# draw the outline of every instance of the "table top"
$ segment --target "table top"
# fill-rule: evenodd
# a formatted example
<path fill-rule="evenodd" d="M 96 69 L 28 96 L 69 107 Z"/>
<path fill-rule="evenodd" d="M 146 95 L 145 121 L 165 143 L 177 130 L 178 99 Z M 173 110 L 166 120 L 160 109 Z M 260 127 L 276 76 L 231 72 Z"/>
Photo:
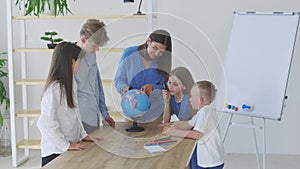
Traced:
<path fill-rule="evenodd" d="M 160 153 L 149 153 L 144 147 L 148 140 L 154 137 L 162 136 L 161 131 L 157 126 L 159 120 L 150 123 L 138 124 L 140 126 L 144 127 L 146 131 L 138 132 L 128 132 L 124 130 L 132 125 L 132 122 L 117 122 L 115 129 L 108 126 L 102 126 L 90 135 L 94 137 L 103 136 L 104 140 L 93 142 L 82 142 L 82 144 L 86 145 L 88 149 L 81 151 L 67 151 L 46 165 L 44 168 L 50 169 L 66 169 L 64 168 L 73 169 L 93 169 L 97 168 L 106 169 L 116 169 L 120 168 L 125 169 L 133 169 L 137 168 L 142 169 L 147 169 L 151 168 L 156 169 L 164 169 L 168 168 L 177 169 L 175 168 L 182 169 L 188 164 L 195 145 L 195 140 L 190 139 L 174 138 L 176 141 L 162 147 L 168 151 Z"/>

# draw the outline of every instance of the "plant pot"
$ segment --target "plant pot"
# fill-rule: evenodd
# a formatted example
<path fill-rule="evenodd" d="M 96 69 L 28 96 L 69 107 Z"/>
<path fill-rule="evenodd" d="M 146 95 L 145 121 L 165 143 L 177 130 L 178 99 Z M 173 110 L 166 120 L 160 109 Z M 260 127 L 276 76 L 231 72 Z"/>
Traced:
<path fill-rule="evenodd" d="M 47 44 L 49 50 L 50 49 L 54 49 L 55 48 L 57 44 Z"/>

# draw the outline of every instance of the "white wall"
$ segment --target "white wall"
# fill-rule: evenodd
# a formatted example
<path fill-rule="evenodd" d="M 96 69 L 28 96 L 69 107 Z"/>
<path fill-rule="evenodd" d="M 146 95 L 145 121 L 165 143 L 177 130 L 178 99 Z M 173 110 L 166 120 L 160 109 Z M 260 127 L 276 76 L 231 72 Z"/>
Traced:
<path fill-rule="evenodd" d="M 1 22 L 0 31 L 0 51 L 7 51 L 7 47 L 6 43 L 7 45 L 6 38 L 7 38 L 6 33 L 6 10 L 3 9 L 6 9 L 6 1 L 0 1 L 1 10 L 0 11 L 0 17 L 1 17 L 0 19 L 2 23 Z"/>
<path fill-rule="evenodd" d="M 233 11 L 267 11 L 300 12 L 300 2 L 295 0 L 282 1 L 278 0 L 271 0 L 263 1 L 257 0 L 245 1 L 231 0 L 225 1 L 207 0 L 199 1 L 195 0 L 185 1 L 163 0 L 165 1 L 159 1 L 158 11 L 163 13 L 164 17 L 160 17 L 159 25 L 163 25 L 171 31 L 173 36 L 179 37 L 181 41 L 185 42 L 192 48 L 198 52 L 205 62 L 206 69 L 211 76 L 209 78 L 217 83 L 217 79 L 214 75 L 219 76 L 218 66 L 220 66 L 219 59 L 222 60 L 225 54 L 232 22 L 232 15 Z M 275 121 L 267 120 L 267 153 L 300 154 L 300 135 L 295 133 L 300 126 L 298 122 L 299 116 L 297 102 L 300 99 L 299 92 L 296 88 L 300 83 L 299 78 L 296 78 L 300 68 L 295 65 L 299 65 L 300 61 L 299 54 L 300 51 L 299 34 L 296 46 L 289 82 L 287 94 L 289 97 L 286 103 L 286 107 L 284 110 L 281 122 Z M 226 152 L 241 153 L 255 152 L 253 139 L 251 130 L 237 127 L 232 127 L 228 135 L 225 145 Z M 181 57 L 189 57 L 190 54 L 183 50 L 178 43 L 174 45 L 174 53 Z M 201 69 L 204 66 L 200 64 L 200 68 L 193 69 L 193 73 L 200 76 L 196 76 L 198 80 L 205 78 L 207 73 L 203 73 Z M 202 44 L 208 46 L 209 40 L 214 45 L 217 54 L 207 52 L 207 47 L 202 48 Z M 258 139 L 260 146 L 262 150 L 262 132 L 258 130 Z M 227 119 L 229 115 L 225 115 L 221 125 L 223 130 Z M 235 117 L 237 121 L 243 121 L 248 119 L 248 117 Z M 208 37 L 205 44 L 202 33 Z M 260 119 L 256 119 L 257 124 L 262 124 Z M 206 60 L 207 54 L 210 54 L 209 57 L 215 57 Z M 194 59 L 192 64 L 197 63 Z M 182 21 L 184 18 L 186 21 Z"/>
<path fill-rule="evenodd" d="M 6 37 L 7 39 L 6 32 L 6 10 L 0 10 L 0 21 L 2 21 L 3 22 L 0 27 L 0 53 L 5 52 L 7 52 L 7 46 Z M 4 83 L 4 84 L 6 88 L 8 93 L 8 79 L 6 78 L 1 78 L 1 79 Z M 1 111 L 2 115 L 10 114 L 9 113 L 9 111 L 5 112 L 5 107 L 3 106 L 1 106 Z M 6 7 L 6 1 L 1 1 L 0 4 L 0 6 Z M 1 54 L 0 59 L 7 59 L 7 55 L 2 55 Z"/>
<path fill-rule="evenodd" d="M 221 1 L 211 0 L 191 0 L 187 1 L 165 0 L 158 1 L 158 27 L 169 30 L 173 38 L 174 60 L 173 67 L 181 65 L 187 66 L 191 69 L 196 80 L 209 79 L 217 83 L 220 76 L 221 70 L 222 60 L 225 54 L 232 22 L 232 15 L 233 11 L 282 11 L 286 12 L 295 11 L 300 11 L 300 2 L 293 0 L 279 1 L 281 0 L 267 0 L 263 1 L 259 0 L 244 1 L 234 0 Z M 300 154 L 300 136 L 295 132 L 300 126 L 297 122 L 300 116 L 297 111 L 298 106 L 296 101 L 300 100 L 300 96 L 296 86 L 300 86 L 300 80 L 295 77 L 300 73 L 300 68 L 296 66 L 300 64 L 299 54 L 300 50 L 299 43 L 297 43 L 288 87 L 288 98 L 281 122 L 275 121 L 267 120 L 267 153 L 294 154 Z M 56 20 L 54 21 L 38 21 L 38 24 L 31 21 L 27 21 L 27 46 L 32 47 L 43 47 L 46 43 L 39 40 L 44 31 L 51 30 L 57 30 L 61 36 L 66 40 L 74 41 L 77 39 L 80 26 L 85 20 Z M 121 20 L 115 21 L 105 19 L 111 40 L 107 47 L 125 47 L 129 45 L 136 45 L 141 43 L 145 40 L 146 22 L 142 20 Z M 99 1 L 95 0 L 88 4 L 83 0 L 76 0 L 74 4 L 72 0 L 70 6 L 75 15 L 93 15 L 130 14 L 136 11 L 138 3 L 132 4 L 123 4 L 121 0 L 115 1 L 103 0 Z M 254 144 L 251 130 L 242 128 L 232 127 L 228 135 L 225 145 L 226 152 L 233 153 L 254 153 Z M 35 78 L 41 78 L 46 76 L 50 60 L 49 53 L 44 54 L 32 54 L 28 61 L 29 75 Z M 115 53 L 111 54 L 99 54 L 98 60 L 100 69 L 104 79 L 112 78 L 115 70 L 110 68 L 116 66 L 120 54 Z M 6 13 L 6 1 L 0 1 L 0 20 L 2 21 L 0 33 L 0 50 L 6 50 Z M 110 91 L 115 92 L 113 88 L 109 88 L 109 94 L 106 94 L 108 104 L 117 109 L 119 98 L 111 97 Z M 29 99 L 30 107 L 35 108 L 39 106 L 40 93 L 36 91 L 34 96 Z M 221 124 L 223 131 L 228 115 L 225 114 Z M 261 148 L 262 133 L 258 130 L 258 139 Z M 39 137 L 39 133 L 34 129 L 31 135 L 34 137 Z M 236 117 L 237 121 L 247 120 L 247 117 Z M 20 35 L 16 31 L 13 38 L 18 39 Z M 143 4 L 143 11 L 146 11 L 146 0 Z M 261 124 L 261 119 L 256 119 L 257 124 Z"/>

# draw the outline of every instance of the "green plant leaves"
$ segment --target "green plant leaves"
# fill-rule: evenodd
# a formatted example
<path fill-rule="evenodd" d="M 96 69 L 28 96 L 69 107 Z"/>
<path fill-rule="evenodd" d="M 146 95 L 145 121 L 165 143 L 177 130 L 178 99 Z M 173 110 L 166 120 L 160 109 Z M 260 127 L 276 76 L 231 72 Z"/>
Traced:
<path fill-rule="evenodd" d="M 63 41 L 63 39 L 61 38 L 54 38 L 52 37 L 56 35 L 59 33 L 52 31 L 54 32 L 47 32 L 43 33 L 47 36 L 42 36 L 40 39 L 51 42 L 51 44 Z"/>
<path fill-rule="evenodd" d="M 1 79 L 0 80 L 0 105 L 2 105 L 5 101 L 6 105 L 5 110 L 8 110 L 9 108 L 9 103 L 10 105 L 9 98 L 6 96 L 7 94 L 4 83 L 3 83 Z M 5 64 L 6 66 L 7 60 L 8 59 L 0 59 L 0 78 L 4 77 L 8 77 L 8 73 L 7 72 L 4 68 Z M 0 112 L 0 126 L 4 125 L 3 124 L 3 119 L 1 111 Z M 4 54 L 8 54 L 5 52 L 1 52 L 0 55 Z"/>
<path fill-rule="evenodd" d="M 3 118 L 1 114 L 0 116 L 0 127 L 4 126 L 3 125 Z"/>
<path fill-rule="evenodd" d="M 54 10 L 54 16 L 63 15 L 69 14 L 67 13 L 73 14 L 69 8 L 68 5 L 67 0 L 53 0 L 53 8 L 50 2 L 50 0 L 17 0 L 16 3 L 16 5 L 18 5 L 20 10 L 22 9 L 23 1 L 24 1 L 25 12 L 25 16 L 30 15 L 40 16 L 40 15 L 44 13 L 45 7 L 47 5 L 50 11 L 52 7 Z"/>

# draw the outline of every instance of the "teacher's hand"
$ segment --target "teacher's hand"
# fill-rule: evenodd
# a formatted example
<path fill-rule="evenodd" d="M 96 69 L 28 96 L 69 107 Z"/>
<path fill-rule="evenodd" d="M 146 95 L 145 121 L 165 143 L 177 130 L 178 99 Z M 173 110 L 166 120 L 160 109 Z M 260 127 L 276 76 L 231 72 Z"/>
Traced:
<path fill-rule="evenodd" d="M 122 96 L 129 90 L 129 86 L 127 86 L 123 88 L 122 91 L 121 96 Z"/>
<path fill-rule="evenodd" d="M 145 85 L 141 87 L 141 90 L 145 92 L 148 96 L 152 93 L 153 89 L 153 85 L 151 84 L 145 84 Z"/>

